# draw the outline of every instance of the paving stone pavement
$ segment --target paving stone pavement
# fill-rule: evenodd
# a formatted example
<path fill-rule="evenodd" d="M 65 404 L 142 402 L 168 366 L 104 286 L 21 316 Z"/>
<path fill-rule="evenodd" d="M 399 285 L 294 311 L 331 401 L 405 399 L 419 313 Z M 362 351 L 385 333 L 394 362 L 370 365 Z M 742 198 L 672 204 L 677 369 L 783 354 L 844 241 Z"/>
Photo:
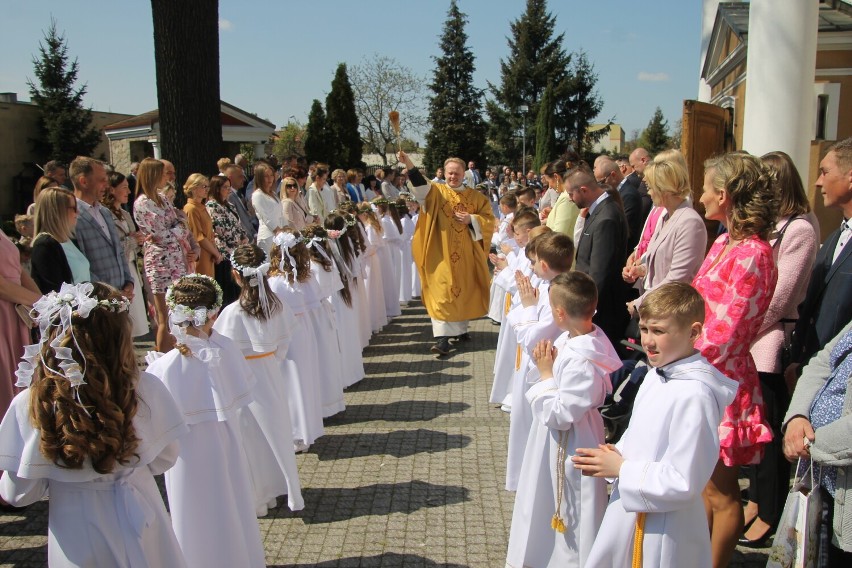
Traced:
<path fill-rule="evenodd" d="M 432 326 L 420 304 L 407 308 L 374 339 L 364 353 L 367 378 L 346 391 L 346 411 L 326 421 L 326 435 L 297 457 L 306 509 L 292 514 L 284 503 L 259 520 L 268 565 L 281 568 L 432 567 L 502 567 L 504 563 L 514 495 L 503 490 L 509 416 L 488 403 L 498 327 L 483 319 L 471 323 L 472 342 L 460 344 L 448 357 L 439 359 L 429 353 Z M 46 566 L 47 502 L 40 502 L 22 513 L 0 513 L 0 566 L 31 567 Z M 766 551 L 737 553 L 732 566 L 751 567 L 765 566 Z M 150 347 L 150 343 L 139 343 L 139 354 Z"/>

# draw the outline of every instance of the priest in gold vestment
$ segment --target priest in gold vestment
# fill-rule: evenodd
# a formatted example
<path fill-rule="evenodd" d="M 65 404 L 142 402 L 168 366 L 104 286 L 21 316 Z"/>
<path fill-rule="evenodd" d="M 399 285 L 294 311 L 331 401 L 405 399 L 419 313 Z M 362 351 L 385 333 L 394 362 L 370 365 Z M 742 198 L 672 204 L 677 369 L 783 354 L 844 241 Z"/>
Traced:
<path fill-rule="evenodd" d="M 413 239 L 412 250 L 422 283 L 422 300 L 432 320 L 433 334 L 437 341 L 431 351 L 442 356 L 450 352 L 450 338 L 467 339 L 468 321 L 486 315 L 489 305 L 490 275 L 487 260 L 495 220 L 489 199 L 475 189 L 463 185 L 465 162 L 458 158 L 448 158 L 444 165 L 446 183 L 431 182 L 424 177 L 405 153 L 400 151 L 397 158 L 408 168 L 414 196 L 422 206 Z"/>

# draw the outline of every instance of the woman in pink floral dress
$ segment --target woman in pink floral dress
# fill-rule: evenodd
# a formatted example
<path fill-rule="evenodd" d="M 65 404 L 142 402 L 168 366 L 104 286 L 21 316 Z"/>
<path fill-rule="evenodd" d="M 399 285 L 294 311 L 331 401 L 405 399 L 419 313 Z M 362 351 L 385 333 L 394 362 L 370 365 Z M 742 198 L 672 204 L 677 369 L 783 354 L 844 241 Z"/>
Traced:
<path fill-rule="evenodd" d="M 773 438 L 764 416 L 763 403 L 757 371 L 749 350 L 758 333 L 775 288 L 777 273 L 771 248 L 767 239 L 777 217 L 778 201 L 771 170 L 757 158 L 746 154 L 732 153 L 706 161 L 702 199 L 707 219 L 720 221 L 729 230 L 714 242 L 692 284 L 704 297 L 707 309 L 704 329 L 695 346 L 720 371 L 740 384 L 734 401 L 725 410 L 720 427 L 720 459 L 704 492 L 710 523 L 713 567 L 728 565 L 743 528 L 743 516 L 738 482 L 739 466 L 759 463 L 763 453 L 763 446 Z"/>
<path fill-rule="evenodd" d="M 173 282 L 187 273 L 187 260 L 183 243 L 187 238 L 185 225 L 178 219 L 177 211 L 168 200 L 158 194 L 158 188 L 165 186 L 163 162 L 152 158 L 146 158 L 141 162 L 137 174 L 137 197 L 134 206 L 134 217 L 140 231 L 148 237 L 143 246 L 145 272 L 151 286 L 157 315 L 157 326 L 156 349 L 161 352 L 169 352 L 173 346 L 174 340 L 170 335 L 168 323 L 168 311 L 165 301 L 166 290 Z"/>

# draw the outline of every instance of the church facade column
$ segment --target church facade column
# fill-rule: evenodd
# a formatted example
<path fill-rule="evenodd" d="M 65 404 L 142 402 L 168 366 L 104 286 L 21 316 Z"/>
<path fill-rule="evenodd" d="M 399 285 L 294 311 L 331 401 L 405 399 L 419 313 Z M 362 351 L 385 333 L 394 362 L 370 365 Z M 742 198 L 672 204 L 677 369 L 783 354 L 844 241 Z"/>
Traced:
<path fill-rule="evenodd" d="M 818 24 L 818 2 L 814 0 L 750 0 L 749 16 L 746 91 L 745 95 L 743 149 L 755 155 L 760 155 L 777 149 L 789 154 L 803 178 L 803 182 L 807 184 L 810 144 L 814 136 L 812 131 L 814 108 L 814 86 Z"/>
<path fill-rule="evenodd" d="M 710 103 L 711 98 L 711 87 L 701 76 L 707 55 L 716 15 L 718 10 L 719 0 L 703 0 L 702 5 L 701 44 L 701 50 L 699 72 L 699 80 L 697 101 Z"/>
<path fill-rule="evenodd" d="M 152 146 L 154 154 L 153 158 L 158 160 L 162 158 L 161 154 L 161 150 L 159 142 L 157 138 L 153 138 L 148 140 L 148 141 Z"/>

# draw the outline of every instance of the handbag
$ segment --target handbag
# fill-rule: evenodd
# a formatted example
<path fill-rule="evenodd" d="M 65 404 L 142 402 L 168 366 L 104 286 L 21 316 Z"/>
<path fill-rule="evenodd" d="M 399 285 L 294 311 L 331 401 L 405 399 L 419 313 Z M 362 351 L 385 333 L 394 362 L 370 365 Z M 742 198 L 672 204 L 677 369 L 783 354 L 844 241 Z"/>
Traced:
<path fill-rule="evenodd" d="M 811 461 L 806 471 L 795 480 L 787 497 L 769 555 L 766 568 L 803 568 L 815 566 L 819 550 L 819 527 L 822 508 L 822 501 L 819 483 L 822 469 Z M 800 471 L 801 457 L 795 470 Z M 813 473 L 816 466 L 818 473 Z"/>

